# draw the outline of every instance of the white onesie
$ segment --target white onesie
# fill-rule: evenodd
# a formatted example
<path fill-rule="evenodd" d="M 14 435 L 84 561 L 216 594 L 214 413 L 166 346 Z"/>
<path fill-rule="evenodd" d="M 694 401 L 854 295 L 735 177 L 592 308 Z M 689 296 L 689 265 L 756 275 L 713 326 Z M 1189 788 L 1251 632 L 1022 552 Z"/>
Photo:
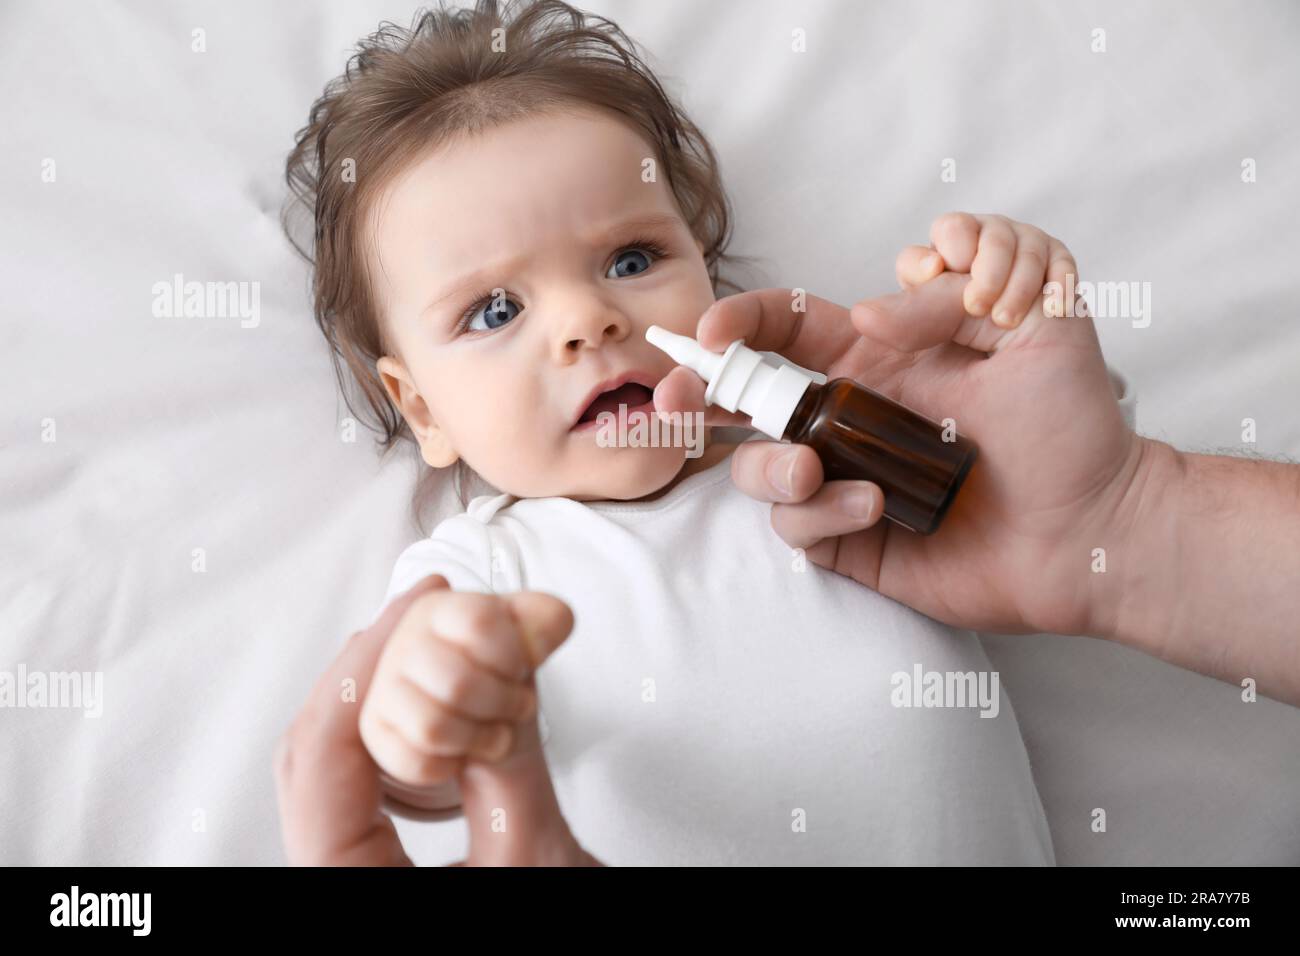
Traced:
<path fill-rule="evenodd" d="M 395 566 L 384 604 L 430 573 L 442 573 L 457 591 L 547 591 L 568 603 L 575 615 L 574 632 L 536 674 L 545 753 L 562 810 L 581 845 L 607 864 L 1053 864 L 1052 840 L 1014 713 L 975 634 L 941 624 L 842 576 L 801 559 L 769 526 L 770 506 L 744 495 L 732 484 L 729 456 L 648 503 L 482 496 L 403 552 Z M 398 824 L 409 854 L 418 862 L 446 863 L 463 855 L 467 830 L 460 817 L 450 822 Z M 983 705 L 953 695 L 954 674 L 992 690 Z M 934 679 L 929 672 L 947 675 L 948 698 L 911 693 Z"/>

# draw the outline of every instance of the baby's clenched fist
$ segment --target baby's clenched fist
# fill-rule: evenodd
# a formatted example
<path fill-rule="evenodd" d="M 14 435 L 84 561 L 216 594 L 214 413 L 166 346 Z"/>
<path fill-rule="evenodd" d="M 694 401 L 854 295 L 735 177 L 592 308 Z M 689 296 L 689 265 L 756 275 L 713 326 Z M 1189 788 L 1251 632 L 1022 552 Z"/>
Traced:
<path fill-rule="evenodd" d="M 969 316 L 991 316 L 995 325 L 1005 329 L 1016 328 L 1032 311 L 1042 295 L 1045 316 L 1064 316 L 1062 296 L 1068 274 L 1078 276 L 1075 259 L 1063 243 L 1034 226 L 1014 221 L 1003 216 L 954 212 L 937 217 L 930 230 L 931 246 L 912 245 L 902 249 L 896 261 L 897 278 L 904 289 L 925 283 L 946 270 L 972 276 L 963 293 L 963 305 Z M 1051 296 L 1044 295 L 1048 283 L 1056 283 Z"/>
<path fill-rule="evenodd" d="M 454 779 L 468 760 L 496 762 L 512 754 L 520 746 L 536 746 L 536 733 L 520 733 L 536 725 L 537 699 L 533 676 L 536 669 L 566 638 L 574 625 L 572 611 L 559 599 L 537 591 L 501 595 L 440 589 L 422 596 L 408 608 L 383 650 L 360 714 L 360 733 L 377 766 L 398 782 L 413 787 L 430 787 Z"/>

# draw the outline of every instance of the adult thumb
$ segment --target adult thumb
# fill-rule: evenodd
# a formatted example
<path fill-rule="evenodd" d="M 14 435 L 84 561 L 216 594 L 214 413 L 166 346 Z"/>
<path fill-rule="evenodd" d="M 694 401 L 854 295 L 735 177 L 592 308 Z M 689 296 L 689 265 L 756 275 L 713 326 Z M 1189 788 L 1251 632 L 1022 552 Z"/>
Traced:
<path fill-rule="evenodd" d="M 577 845 L 564 819 L 556 796 L 540 739 L 537 717 L 517 724 L 515 741 L 509 754 L 495 762 L 467 761 L 458 778 L 463 813 L 468 826 L 470 847 L 466 862 L 470 865 L 561 865 L 571 861 Z"/>
<path fill-rule="evenodd" d="M 951 341 L 964 346 L 986 350 L 981 345 L 992 345 L 1002 330 L 967 313 L 963 304 L 963 291 L 971 277 L 967 274 L 945 272 L 930 280 L 895 294 L 861 300 L 850 309 L 851 322 L 860 334 L 895 349 L 906 352 L 920 351 Z"/>

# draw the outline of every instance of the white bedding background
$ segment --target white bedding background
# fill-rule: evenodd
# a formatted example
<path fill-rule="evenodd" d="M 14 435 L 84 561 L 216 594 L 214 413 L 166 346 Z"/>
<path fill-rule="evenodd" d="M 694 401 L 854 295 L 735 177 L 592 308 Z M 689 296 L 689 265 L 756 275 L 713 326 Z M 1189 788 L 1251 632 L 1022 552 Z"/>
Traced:
<path fill-rule="evenodd" d="M 283 157 L 323 83 L 342 69 L 347 48 L 382 19 L 410 22 L 411 2 L 109 3 L 70 6 L 13 0 L 0 9 L 0 669 L 104 672 L 103 716 L 70 710 L 0 709 L 0 863 L 281 863 L 270 752 L 343 636 L 369 620 L 398 552 L 416 536 L 407 514 L 415 464 L 405 453 L 381 464 L 364 434 L 349 444 L 325 349 L 309 313 L 304 270 L 279 233 Z M 911 3 L 588 0 L 637 39 L 717 148 L 738 219 L 734 251 L 762 259 L 749 285 L 801 286 L 843 304 L 893 289 L 893 256 L 944 210 L 996 211 L 1042 226 L 1071 245 L 1085 279 L 1151 282 L 1151 325 L 1100 321 L 1105 354 L 1138 391 L 1138 429 L 1188 448 L 1241 450 L 1242 419 L 1257 421 L 1259 455 L 1300 457 L 1297 211 L 1300 207 L 1300 6 L 1273 3 Z M 1061 863 L 1300 863 L 1300 710 L 1268 701 L 1242 704 L 1238 689 L 1087 638 L 986 638 L 1024 729 Z M 152 286 L 179 273 L 188 280 L 260 282 L 260 320 L 155 318 Z M 1107 833 L 1090 832 L 1094 807 L 1107 810 Z M 944 159 L 957 160 L 957 182 L 939 181 Z M 806 29 L 807 52 L 790 51 L 794 28 Z M 206 30 L 206 53 L 192 52 L 193 29 Z M 1257 182 L 1242 182 L 1243 159 L 1255 159 Z M 1106 30 L 1106 52 L 1092 52 L 1094 28 Z"/>

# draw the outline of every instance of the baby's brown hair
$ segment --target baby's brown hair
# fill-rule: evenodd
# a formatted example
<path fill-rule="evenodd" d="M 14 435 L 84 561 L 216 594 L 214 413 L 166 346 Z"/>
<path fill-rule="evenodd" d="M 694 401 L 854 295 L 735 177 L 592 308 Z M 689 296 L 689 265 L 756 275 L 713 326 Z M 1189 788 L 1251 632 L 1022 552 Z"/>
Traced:
<path fill-rule="evenodd" d="M 732 216 L 715 155 L 706 138 L 668 95 L 617 24 L 555 0 L 479 0 L 473 9 L 440 8 L 418 12 L 409 29 L 387 22 L 361 42 L 341 75 L 330 81 L 312 107 L 285 165 L 291 195 L 283 220 L 286 233 L 297 251 L 312 265 L 313 314 L 328 343 L 340 388 L 352 416 L 377 433 L 377 443 L 384 453 L 412 433 L 384 388 L 375 363 L 388 349 L 366 266 L 363 244 L 365 216 L 373 197 L 416 155 L 456 137 L 539 113 L 583 105 L 619 114 L 638 128 L 654 147 L 657 167 L 666 177 L 687 225 L 701 244 L 715 294 L 740 287 L 719 275 L 720 264 L 738 258 L 727 254 Z M 309 244 L 295 238 L 294 211 L 310 211 L 315 230 Z M 462 507 L 466 504 L 465 482 L 474 475 L 461 458 L 454 477 Z M 426 491 L 429 470 L 413 502 L 417 523 Z"/>

